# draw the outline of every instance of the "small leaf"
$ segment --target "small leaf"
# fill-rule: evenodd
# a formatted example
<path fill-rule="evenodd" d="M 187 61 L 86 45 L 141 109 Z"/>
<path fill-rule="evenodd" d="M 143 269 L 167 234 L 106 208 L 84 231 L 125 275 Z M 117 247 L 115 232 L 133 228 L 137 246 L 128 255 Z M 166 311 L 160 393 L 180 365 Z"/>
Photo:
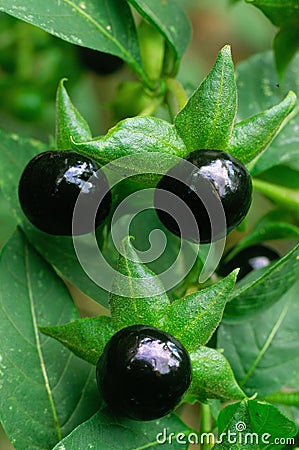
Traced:
<path fill-rule="evenodd" d="M 241 161 L 246 164 L 267 148 L 267 147 L 280 130 L 282 124 L 293 109 L 296 103 L 296 95 L 291 91 L 282 102 L 275 106 L 267 110 L 252 116 L 238 123 L 234 127 L 233 132 L 228 147 L 230 153 Z"/>
<path fill-rule="evenodd" d="M 56 105 L 56 142 L 58 150 L 67 150 L 71 149 L 71 138 L 76 141 L 83 141 L 91 139 L 92 135 L 88 125 L 86 122 L 72 103 L 68 94 L 64 86 L 65 79 L 60 81 L 57 92 Z"/>
<path fill-rule="evenodd" d="M 192 382 L 187 394 L 199 400 L 204 401 L 209 398 L 215 398 L 223 400 L 243 399 L 245 395 L 237 383 L 231 368 L 227 360 L 221 353 L 214 349 L 202 346 L 194 352 L 190 354 L 190 356 L 192 363 Z"/>
<path fill-rule="evenodd" d="M 118 329 L 135 324 L 141 324 L 155 326 L 159 328 L 160 324 L 163 323 L 165 313 L 169 305 L 169 300 L 159 279 L 151 270 L 141 263 L 132 247 L 130 239 L 126 239 L 123 243 L 116 273 L 112 286 L 111 293 L 109 299 L 113 324 Z"/>
<path fill-rule="evenodd" d="M 95 0 L 86 1 L 76 0 L 54 0 L 50 2 L 45 10 L 44 3 L 33 0 L 27 1 L 25 6 L 23 0 L 15 0 L 12 5 L 11 0 L 2 0 L 0 10 L 39 27 L 52 34 L 62 39 L 72 43 L 115 55 L 126 61 L 140 75 L 144 75 L 143 72 L 136 31 L 131 11 L 127 3 L 121 0 L 115 0 L 112 2 L 99 2 Z"/>
<path fill-rule="evenodd" d="M 119 450 L 120 446 L 122 450 L 140 450 L 148 448 L 160 450 L 162 443 L 165 448 L 179 450 L 186 450 L 189 446 L 186 436 L 193 431 L 179 419 L 176 415 L 172 414 L 161 419 L 150 421 L 135 421 L 121 417 L 115 416 L 105 409 L 98 412 L 87 421 L 79 426 L 64 439 L 53 448 L 53 450 L 85 450 L 91 448 L 100 449 Z M 175 440 L 177 435 L 185 436 L 185 444 L 180 443 Z"/>
<path fill-rule="evenodd" d="M 90 363 L 96 365 L 99 358 L 107 342 L 113 335 L 115 331 L 112 325 L 111 318 L 107 316 L 100 316 L 98 317 L 78 319 L 72 322 L 57 326 L 39 327 L 39 330 L 44 334 L 56 339 L 69 349 L 76 355 Z"/>
<path fill-rule="evenodd" d="M 106 164 L 114 160 L 125 156 L 138 154 L 147 155 L 154 152 L 159 157 L 162 152 L 180 157 L 184 157 L 187 153 L 184 143 L 178 134 L 174 126 L 164 120 L 152 117 L 135 117 L 126 119 L 120 122 L 108 132 L 105 136 L 85 142 L 73 142 L 73 147 L 82 153 L 92 157 L 101 164 Z"/>
<path fill-rule="evenodd" d="M 0 307 L 1 311 L 0 328 L 0 411 L 1 421 L 6 432 L 16 449 L 32 448 L 39 450 L 50 448 L 79 424 L 90 417 L 98 409 L 100 401 L 98 397 L 93 367 L 78 358 L 52 339 L 47 338 L 39 333 L 38 324 L 46 326 L 76 319 L 78 314 L 66 287 L 53 270 L 40 258 L 18 230 L 11 238 L 3 249 L 0 261 Z"/>
<path fill-rule="evenodd" d="M 235 270 L 230 276 L 219 282 L 207 288 L 191 294 L 181 299 L 174 301 L 169 308 L 165 318 L 164 328 L 182 342 L 190 352 L 196 349 L 200 346 L 207 343 L 221 320 L 225 306 L 230 294 L 234 287 L 237 273 Z"/>
<path fill-rule="evenodd" d="M 250 275 L 244 279 L 244 283 L 239 283 L 231 295 L 230 300 L 226 308 L 224 317 L 228 320 L 230 319 L 234 321 L 243 320 L 247 320 L 249 316 L 266 310 L 270 306 L 279 301 L 286 291 L 289 288 L 297 281 L 299 274 L 299 244 L 289 252 L 289 253 L 269 267 L 256 279 L 250 282 Z"/>
<path fill-rule="evenodd" d="M 180 135 L 183 139 L 189 151 L 200 149 L 213 149 L 226 150 L 231 134 L 237 106 L 237 97 L 233 63 L 229 46 L 225 46 L 220 52 L 214 66 L 202 83 L 189 100 L 187 104 L 178 114 L 175 120 L 175 125 Z"/>
<path fill-rule="evenodd" d="M 247 400 L 227 406 L 221 411 L 218 420 L 219 435 L 218 440 L 222 440 L 212 448 L 219 450 L 236 450 L 241 448 L 245 450 L 260 449 L 266 449 L 274 447 L 280 449 L 284 447 L 285 439 L 295 436 L 297 432 L 297 428 L 294 422 L 289 419 L 278 410 L 275 406 L 254 400 Z M 282 443 L 279 443 L 280 439 Z"/>
<path fill-rule="evenodd" d="M 178 134 L 175 127 L 164 120 L 152 117 L 136 117 L 122 120 L 106 134 L 108 135 L 86 142 L 73 142 L 73 147 L 76 151 L 92 158 L 101 165 L 113 162 L 105 169 L 119 172 L 122 177 L 126 178 L 135 175 L 134 180 L 148 186 L 156 186 L 159 179 L 171 166 L 177 162 L 176 157 L 184 157 L 188 152 L 183 141 Z"/>
<path fill-rule="evenodd" d="M 264 397 L 280 389 L 294 379 L 298 372 L 299 356 L 299 332 L 298 323 L 299 317 L 298 290 L 299 286 L 298 282 L 288 291 L 288 282 L 283 282 L 285 294 L 277 303 L 267 310 L 267 314 L 260 314 L 237 323 L 229 322 L 223 319 L 217 334 L 217 345 L 224 350 L 224 354 L 232 366 L 236 378 L 240 385 L 249 396 L 258 393 L 259 397 Z"/>
<path fill-rule="evenodd" d="M 161 2 L 161 0 L 128 0 L 146 20 L 147 20 L 160 32 L 171 47 L 175 55 L 176 64 L 174 65 L 177 67 L 179 62 L 188 46 L 191 38 L 191 29 L 189 21 L 180 5 L 174 1 Z"/>

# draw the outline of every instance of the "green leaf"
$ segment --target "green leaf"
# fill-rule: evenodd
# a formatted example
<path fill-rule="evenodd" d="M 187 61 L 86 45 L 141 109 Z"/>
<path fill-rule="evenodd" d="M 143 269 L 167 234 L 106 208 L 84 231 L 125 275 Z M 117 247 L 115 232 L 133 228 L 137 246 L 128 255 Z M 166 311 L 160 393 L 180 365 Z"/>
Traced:
<path fill-rule="evenodd" d="M 244 398 L 245 395 L 237 383 L 231 368 L 226 358 L 218 351 L 214 349 L 202 346 L 192 353 L 190 355 L 192 363 L 192 382 L 187 394 L 196 399 L 205 401 L 208 398 L 215 398 L 223 400 L 235 400 Z"/>
<path fill-rule="evenodd" d="M 277 70 L 282 80 L 285 69 L 299 47 L 299 34 L 298 29 L 299 21 L 298 0 L 288 0 L 287 2 L 284 0 L 247 0 L 247 2 L 259 8 L 270 20 L 274 25 L 280 28 L 280 30 L 274 40 L 274 47 Z"/>
<path fill-rule="evenodd" d="M 100 449 L 119 450 L 120 446 L 124 450 L 140 450 L 148 448 L 155 449 L 160 449 L 162 444 L 166 448 L 180 450 L 187 449 L 189 445 L 186 441 L 185 445 L 176 441 L 176 437 L 181 434 L 181 440 L 184 435 L 187 442 L 186 436 L 193 431 L 186 425 L 174 414 L 170 415 L 158 420 L 154 421 L 143 422 L 130 420 L 122 417 L 115 416 L 106 410 L 102 410 L 97 413 L 87 421 L 79 426 L 68 436 L 59 443 L 53 450 L 85 450 L 91 448 Z"/>
<path fill-rule="evenodd" d="M 259 396 L 264 397 L 280 389 L 295 377 L 298 371 L 299 355 L 299 332 L 298 325 L 299 315 L 298 290 L 299 286 L 298 282 L 288 291 L 288 284 L 282 281 L 286 293 L 275 305 L 268 309 L 266 314 L 261 314 L 238 323 L 223 321 L 219 328 L 217 336 L 217 345 L 224 350 L 224 354 L 230 363 L 239 384 L 249 396 L 258 393 Z"/>
<path fill-rule="evenodd" d="M 93 158 L 101 164 L 106 164 L 118 158 L 139 154 L 146 156 L 153 153 L 159 159 L 163 153 L 183 157 L 187 154 L 187 150 L 175 127 L 171 124 L 161 119 L 150 117 L 135 117 L 126 119 L 120 122 L 108 132 L 105 136 L 85 142 L 73 142 L 74 149 Z M 146 157 L 141 163 L 146 164 Z"/>
<path fill-rule="evenodd" d="M 32 138 L 23 137 L 16 134 L 9 134 L 0 130 L 0 187 L 5 197 L 8 202 L 15 217 L 19 220 L 23 216 L 19 205 L 18 194 L 18 188 L 19 180 L 24 169 L 28 162 L 37 154 L 50 149 L 45 144 Z"/>
<path fill-rule="evenodd" d="M 190 351 L 195 351 L 198 347 L 207 343 L 221 320 L 225 306 L 230 294 L 234 287 L 237 273 L 235 270 L 230 276 L 219 282 L 205 289 L 200 290 L 185 297 L 174 301 L 171 305 L 166 314 L 164 328 L 182 342 L 185 347 Z"/>
<path fill-rule="evenodd" d="M 135 324 L 141 324 L 159 327 L 163 323 L 165 314 L 169 305 L 169 300 L 161 283 L 158 277 L 144 265 L 141 262 L 133 249 L 129 237 L 123 243 L 116 273 L 112 286 L 111 292 L 109 299 L 113 324 L 118 329 Z"/>
<path fill-rule="evenodd" d="M 33 226 L 28 221 L 24 219 L 22 226 L 23 231 L 30 242 L 37 250 L 56 270 L 62 277 L 78 288 L 87 295 L 104 306 L 108 306 L 108 293 L 95 282 L 89 278 L 78 259 L 77 255 L 74 248 L 72 237 L 64 236 L 55 236 L 49 235 L 40 231 Z M 101 270 L 101 264 L 98 259 L 92 257 L 92 251 L 87 261 L 89 266 L 97 267 L 97 270 Z"/>
<path fill-rule="evenodd" d="M 296 0 L 245 0 L 249 3 L 259 8 L 272 22 L 275 26 L 280 27 L 298 21 L 299 16 L 298 7 L 298 1 Z"/>
<path fill-rule="evenodd" d="M 297 281 L 299 274 L 299 244 L 287 254 L 268 268 L 257 278 L 252 281 L 251 278 L 254 274 L 253 272 L 247 276 L 243 283 L 238 283 L 237 287 L 230 297 L 230 301 L 227 305 L 225 312 L 225 319 L 234 321 L 243 320 L 247 320 L 250 315 L 255 315 L 264 311 L 279 300 L 292 285 Z"/>
<path fill-rule="evenodd" d="M 283 101 L 277 105 L 267 110 L 252 116 L 240 122 L 235 125 L 233 131 L 228 147 L 230 153 L 245 164 L 249 162 L 267 148 L 267 147 L 280 130 L 283 123 L 296 104 L 296 95 L 292 92 L 290 92 Z"/>
<path fill-rule="evenodd" d="M 178 64 L 183 55 L 186 50 L 191 38 L 191 29 L 189 21 L 180 5 L 173 0 L 165 2 L 161 2 L 161 0 L 128 0 L 144 18 L 150 22 L 164 37 L 167 42 L 171 47 L 175 55 L 175 67 L 178 67 Z"/>
<path fill-rule="evenodd" d="M 280 449 L 284 447 L 284 443 L 279 443 L 280 439 L 286 439 L 295 436 L 297 432 L 297 428 L 294 422 L 289 419 L 278 410 L 275 406 L 254 400 L 245 400 L 235 404 L 229 405 L 221 411 L 218 420 L 219 435 L 218 439 L 222 441 L 213 447 L 216 450 L 230 450 L 243 448 L 241 450 L 263 449 L 276 448 Z"/>
<path fill-rule="evenodd" d="M 16 449 L 32 448 L 41 450 L 52 446 L 84 420 L 88 419 L 99 408 L 94 373 L 94 368 L 70 353 L 58 343 L 40 334 L 38 330 L 38 324 L 44 325 L 57 324 L 77 318 L 78 314 L 64 284 L 50 267 L 41 259 L 18 231 L 12 237 L 3 249 L 0 261 L 0 306 L 1 310 L 0 343 L 0 387 L 1 391 L 0 402 L 0 412 L 1 420 L 6 432 Z"/>
<path fill-rule="evenodd" d="M 37 140 L 15 134 L 9 134 L 0 130 L 0 187 L 5 197 L 8 202 L 13 214 L 21 225 L 24 232 L 31 243 L 43 256 L 50 264 L 52 264 L 61 275 L 88 295 L 107 307 L 108 297 L 107 292 L 102 289 L 88 277 L 79 262 L 73 246 L 72 238 L 61 236 L 51 236 L 40 231 L 29 223 L 25 217 L 20 207 L 18 196 L 18 188 L 19 180 L 24 169 L 28 162 L 36 155 L 49 149 L 47 145 Z M 99 264 L 96 260 L 94 264 Z"/>
<path fill-rule="evenodd" d="M 183 139 L 189 151 L 200 149 L 213 149 L 226 150 L 231 134 L 237 106 L 237 97 L 233 63 L 229 46 L 225 46 L 220 52 L 214 66 L 202 83 L 189 100 L 186 106 L 177 115 L 175 121 L 175 125 L 180 135 Z"/>
<path fill-rule="evenodd" d="M 92 138 L 91 132 L 88 125 L 72 103 L 64 86 L 65 79 L 60 81 L 57 92 L 56 103 L 56 142 L 58 150 L 67 150 L 72 149 L 71 140 L 80 141 L 88 140 Z"/>
<path fill-rule="evenodd" d="M 0 189 L 0 249 L 7 241 L 11 235 L 15 230 L 16 226 L 16 222 L 11 213 L 9 210 L 8 204 L 1 191 Z"/>
<path fill-rule="evenodd" d="M 37 26 L 54 35 L 62 39 L 72 43 L 115 55 L 121 58 L 129 64 L 136 71 L 138 75 L 144 78 L 136 31 L 134 21 L 129 6 L 123 0 L 115 0 L 112 2 L 99 2 L 95 0 L 84 1 L 78 0 L 54 0 L 49 3 L 45 9 L 44 3 L 37 0 L 29 0 L 26 4 L 21 0 L 15 0 L 12 5 L 11 0 L 3 0 L 0 7 L 0 11 L 4 12 Z"/>
<path fill-rule="evenodd" d="M 39 330 L 44 334 L 56 339 L 78 356 L 95 366 L 108 340 L 115 334 L 115 330 L 112 324 L 110 316 L 103 316 L 88 318 L 78 319 L 72 322 L 57 326 L 39 327 Z"/>
<path fill-rule="evenodd" d="M 298 25 L 294 27 L 292 26 L 281 29 L 275 36 L 273 45 L 275 54 L 276 66 L 281 79 L 288 66 L 295 55 L 299 47 L 299 38 Z"/>
<path fill-rule="evenodd" d="M 238 107 L 237 121 L 241 121 L 264 110 L 268 109 L 282 101 L 288 91 L 293 90 L 298 98 L 299 92 L 298 70 L 299 66 L 299 55 L 296 56 L 290 65 L 285 75 L 283 84 L 280 84 L 275 74 L 275 68 L 272 51 L 255 55 L 247 60 L 242 62 L 238 65 L 236 70 L 239 102 Z M 296 108 L 287 123 L 270 144 L 266 151 L 258 156 L 250 168 L 251 174 L 255 176 L 267 170 L 272 167 L 282 164 L 287 165 L 298 170 L 299 164 L 298 107 Z"/>
<path fill-rule="evenodd" d="M 104 136 L 87 142 L 73 142 L 73 147 L 76 151 L 92 158 L 101 165 L 113 162 L 105 171 L 111 170 L 119 172 L 122 178 L 127 178 L 136 174 L 134 180 L 147 186 L 155 187 L 160 177 L 177 161 L 176 157 L 184 157 L 188 152 L 183 141 L 178 134 L 175 127 L 164 120 L 152 117 L 135 117 L 121 121 Z"/>

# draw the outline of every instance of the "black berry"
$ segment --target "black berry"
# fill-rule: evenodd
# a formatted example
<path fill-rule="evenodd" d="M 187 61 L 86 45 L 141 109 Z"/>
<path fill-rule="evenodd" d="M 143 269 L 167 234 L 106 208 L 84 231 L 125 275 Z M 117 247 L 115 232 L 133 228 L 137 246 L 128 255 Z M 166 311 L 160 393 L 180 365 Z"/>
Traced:
<path fill-rule="evenodd" d="M 106 53 L 92 49 L 79 46 L 78 51 L 79 59 L 84 67 L 100 75 L 107 75 L 111 74 L 115 72 L 123 66 L 123 60 L 116 56 Z"/>
<path fill-rule="evenodd" d="M 268 266 L 273 261 L 279 259 L 280 255 L 274 250 L 270 248 L 263 245 L 253 245 L 242 250 L 227 262 L 220 262 L 216 272 L 221 276 L 226 276 L 232 271 L 237 268 L 241 268 L 238 274 L 237 280 L 240 280 L 252 271 L 258 269 Z"/>
<path fill-rule="evenodd" d="M 110 409 L 117 414 L 137 420 L 152 420 L 163 416 L 170 412 L 179 402 L 190 385 L 191 379 L 191 364 L 189 356 L 182 344 L 172 336 L 153 327 L 141 325 L 134 325 L 123 329 L 116 333 L 107 344 L 97 364 L 97 380 L 99 389 L 105 401 Z"/>
<path fill-rule="evenodd" d="M 25 168 L 19 183 L 19 198 L 22 209 L 31 223 L 44 232 L 55 235 L 63 235 L 82 234 L 92 231 L 107 217 L 111 204 L 111 195 L 105 175 L 99 169 L 98 165 L 91 159 L 71 151 L 47 151 L 34 157 Z M 83 199 L 80 213 L 73 228 L 73 211 L 80 192 Z M 96 214 L 95 221 L 90 220 L 91 211 Z"/>
<path fill-rule="evenodd" d="M 182 160 L 165 174 L 159 182 L 155 194 L 154 202 L 159 218 L 166 227 L 175 234 L 184 238 L 195 242 L 208 243 L 222 238 L 236 227 L 245 217 L 251 204 L 252 186 L 250 174 L 241 162 L 226 152 L 214 150 L 197 150 L 187 155 L 186 160 Z M 186 207 L 190 208 L 193 219 L 193 223 L 189 220 L 184 209 L 182 209 L 182 201 Z M 169 193 L 174 194 L 171 199 Z M 178 197 L 176 200 L 174 195 Z"/>

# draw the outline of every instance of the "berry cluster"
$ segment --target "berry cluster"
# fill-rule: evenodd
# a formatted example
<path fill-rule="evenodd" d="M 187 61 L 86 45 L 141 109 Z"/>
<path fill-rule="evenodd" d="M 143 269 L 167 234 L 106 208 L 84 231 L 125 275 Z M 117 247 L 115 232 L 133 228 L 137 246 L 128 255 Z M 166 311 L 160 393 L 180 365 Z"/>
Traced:
<path fill-rule="evenodd" d="M 144 325 L 135 325 L 120 330 L 108 342 L 98 362 L 96 375 L 99 389 L 105 402 L 116 413 L 138 420 L 149 420 L 161 417 L 168 413 L 180 402 L 191 382 L 191 362 L 187 351 L 176 338 L 158 329 Z M 225 152 L 213 150 L 196 150 L 162 177 L 155 191 L 155 207 L 162 222 L 170 231 L 187 239 L 208 242 L 222 238 L 242 221 L 250 208 L 252 188 L 250 175 L 242 163 Z M 44 232 L 55 235 L 67 235 L 88 233 L 105 221 L 111 209 L 112 198 L 107 178 L 94 161 L 72 151 L 47 151 L 36 156 L 26 166 L 19 183 L 19 196 L 21 207 L 31 223 Z M 178 198 L 178 202 L 174 201 L 173 207 L 174 215 L 179 214 L 182 200 L 187 206 L 195 219 L 198 236 L 188 227 L 181 232 L 180 223 L 160 206 L 169 200 L 162 198 L 166 194 Z M 211 198 L 225 215 L 225 225 L 210 224 L 209 206 L 205 200 Z M 74 229 L 73 214 L 79 195 L 84 195 L 82 221 Z M 94 209 L 94 204 L 98 205 L 93 227 L 83 219 L 88 216 L 90 208 Z M 216 235 L 211 229 L 216 226 Z"/>

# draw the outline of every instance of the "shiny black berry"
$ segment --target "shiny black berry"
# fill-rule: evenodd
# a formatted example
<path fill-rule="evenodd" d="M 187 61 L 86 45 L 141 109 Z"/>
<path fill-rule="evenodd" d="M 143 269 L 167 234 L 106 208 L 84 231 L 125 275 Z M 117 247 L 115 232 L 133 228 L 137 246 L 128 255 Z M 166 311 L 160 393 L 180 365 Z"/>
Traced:
<path fill-rule="evenodd" d="M 25 168 L 19 183 L 19 198 L 22 209 L 31 223 L 44 232 L 55 235 L 67 235 L 88 233 L 98 226 L 108 215 L 111 204 L 111 195 L 105 175 L 99 169 L 98 165 L 91 159 L 73 152 L 74 151 L 46 151 L 34 157 Z M 73 211 L 80 192 L 80 208 L 73 225 Z M 94 215 L 96 220 L 91 220 Z"/>
<path fill-rule="evenodd" d="M 78 51 L 79 59 L 84 67 L 92 71 L 97 74 L 102 75 L 107 75 L 111 74 L 115 72 L 123 66 L 123 60 L 116 56 L 88 48 L 83 47 L 79 46 Z"/>
<path fill-rule="evenodd" d="M 252 190 L 252 183 L 250 175 L 245 166 L 237 159 L 225 152 L 214 150 L 196 150 L 188 155 L 185 160 L 182 160 L 165 174 L 159 182 L 155 191 L 154 204 L 161 222 L 173 233 L 193 242 L 210 243 L 224 237 L 238 225 L 245 218 L 251 204 Z M 188 214 L 187 208 L 191 208 Z"/>
<path fill-rule="evenodd" d="M 242 250 L 228 261 L 229 262 L 221 261 L 217 269 L 217 273 L 221 276 L 226 276 L 236 268 L 241 268 L 236 279 L 239 280 L 246 276 L 251 271 L 265 267 L 272 263 L 272 261 L 279 259 L 280 255 L 274 250 L 270 248 L 263 245 L 253 245 Z"/>
<path fill-rule="evenodd" d="M 186 350 L 180 342 L 172 336 L 153 327 L 141 325 L 134 325 L 123 329 L 116 333 L 107 344 L 102 355 L 98 361 L 96 374 L 99 390 L 108 406 L 114 413 L 137 420 L 152 420 L 166 415 L 179 403 L 191 383 L 191 364 L 189 356 Z"/>

